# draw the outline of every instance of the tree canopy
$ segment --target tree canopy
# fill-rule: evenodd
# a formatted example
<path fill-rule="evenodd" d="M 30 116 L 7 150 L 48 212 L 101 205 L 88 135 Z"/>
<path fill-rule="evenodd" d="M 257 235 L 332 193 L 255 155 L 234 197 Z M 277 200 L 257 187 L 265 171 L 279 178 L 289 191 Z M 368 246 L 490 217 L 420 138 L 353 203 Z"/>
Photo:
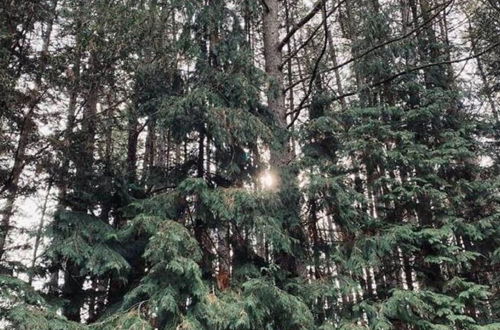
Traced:
<path fill-rule="evenodd" d="M 9 329 L 500 329 L 500 121 L 500 6 L 496 0 L 301 0 L 20 0 L 0 2 L 0 326 Z"/>

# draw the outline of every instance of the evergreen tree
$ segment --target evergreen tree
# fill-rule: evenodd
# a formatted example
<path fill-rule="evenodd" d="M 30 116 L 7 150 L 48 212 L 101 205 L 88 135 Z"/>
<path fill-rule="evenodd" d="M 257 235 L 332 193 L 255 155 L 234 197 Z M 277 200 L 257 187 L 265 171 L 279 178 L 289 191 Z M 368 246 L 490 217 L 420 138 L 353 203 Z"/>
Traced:
<path fill-rule="evenodd" d="M 500 216 L 498 169 L 498 85 L 497 4 L 488 0 L 473 5 L 431 0 L 281 1 L 217 0 L 111 1 L 55 0 L 8 2 L 0 4 L 0 190 L 2 217 L 0 232 L 0 326 L 17 329 L 498 329 Z M 23 215 L 14 207 L 21 197 L 44 195 L 41 221 L 32 228 L 34 245 L 12 227 Z M 21 258 L 32 248 L 32 261 Z"/>

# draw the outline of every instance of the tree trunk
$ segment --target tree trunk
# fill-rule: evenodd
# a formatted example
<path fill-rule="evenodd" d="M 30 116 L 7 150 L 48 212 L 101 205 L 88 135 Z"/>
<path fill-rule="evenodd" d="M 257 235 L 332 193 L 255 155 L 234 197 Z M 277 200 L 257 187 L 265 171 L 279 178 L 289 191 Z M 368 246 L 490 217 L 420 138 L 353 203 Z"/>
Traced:
<path fill-rule="evenodd" d="M 14 160 L 14 163 L 7 183 L 5 187 L 7 194 L 5 205 L 1 211 L 0 236 L 0 261 L 3 258 L 6 247 L 8 234 L 11 228 L 11 218 L 13 214 L 15 201 L 19 190 L 19 183 L 22 172 L 25 165 L 26 157 L 26 153 L 30 138 L 36 127 L 32 117 L 32 111 L 30 110 L 23 120 L 19 141 Z"/>
<path fill-rule="evenodd" d="M 268 108 L 274 116 L 276 127 L 276 134 L 277 143 L 271 150 L 271 157 L 270 161 L 271 167 L 277 177 L 276 180 L 277 190 L 287 208 L 284 212 L 284 229 L 301 244 L 305 241 L 305 234 L 300 226 L 299 209 L 299 198 L 297 191 L 296 174 L 290 169 L 289 164 L 293 159 L 293 153 L 288 142 L 283 74 L 281 70 L 282 56 L 279 33 L 280 23 L 279 11 L 281 3 L 277 0 L 264 0 L 265 5 L 263 17 L 263 34 L 264 50 L 265 70 L 270 80 L 269 87 L 267 94 Z M 299 250 L 296 245 L 293 253 L 287 253 L 283 251 L 276 253 L 276 262 L 293 276 L 306 276 L 306 270 L 304 265 L 300 264 L 298 256 Z M 297 207 L 288 207 L 292 205 Z"/>
<path fill-rule="evenodd" d="M 30 269 L 29 277 L 28 282 L 31 286 L 34 274 L 34 270 L 36 265 L 38 251 L 43 233 L 43 230 L 45 222 L 45 217 L 47 209 L 47 206 L 52 186 L 52 179 L 50 179 L 49 182 L 46 194 L 42 208 L 42 212 L 37 232 L 35 238 L 35 242 L 33 248 L 33 257 Z"/>
<path fill-rule="evenodd" d="M 136 169 L 137 167 L 137 149 L 139 133 L 138 128 L 138 120 L 137 116 L 136 109 L 131 106 L 128 111 L 128 124 L 127 153 L 127 179 L 129 185 L 136 183 L 137 177 Z"/>
<path fill-rule="evenodd" d="M 80 131 L 81 139 L 79 146 L 79 152 L 78 156 L 75 160 L 76 174 L 75 187 L 78 197 L 76 201 L 72 206 L 72 211 L 83 213 L 87 213 L 91 206 L 87 196 L 92 195 L 92 183 L 94 158 L 95 140 L 97 120 L 97 111 L 98 95 L 100 87 L 98 82 L 93 75 L 97 75 L 99 68 L 95 54 L 91 54 L 89 73 L 92 80 L 85 96 L 85 106 L 82 121 L 82 126 Z M 63 309 L 63 315 L 70 320 L 80 322 L 80 311 L 83 305 L 83 285 L 85 277 L 80 274 L 80 267 L 70 259 L 66 264 L 64 279 L 64 283 L 62 289 L 62 297 L 71 301 Z"/>

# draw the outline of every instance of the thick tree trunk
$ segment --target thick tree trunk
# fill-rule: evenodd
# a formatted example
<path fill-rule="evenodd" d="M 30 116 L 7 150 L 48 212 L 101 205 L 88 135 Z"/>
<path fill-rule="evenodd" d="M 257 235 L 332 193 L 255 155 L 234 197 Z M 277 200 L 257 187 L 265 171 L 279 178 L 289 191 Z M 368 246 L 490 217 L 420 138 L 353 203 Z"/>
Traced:
<path fill-rule="evenodd" d="M 279 10 L 279 0 L 266 0 L 267 7 L 265 10 L 263 20 L 263 31 L 265 70 L 270 80 L 270 84 L 268 92 L 268 107 L 275 117 L 275 121 L 277 126 L 279 137 L 279 145 L 271 151 L 271 164 L 278 172 L 287 165 L 292 159 L 292 154 L 289 149 L 286 133 L 286 114 L 285 97 L 283 89 L 283 74 L 281 69 L 282 57 L 282 53 L 279 47 L 280 43 L 279 32 L 280 25 Z"/>
<path fill-rule="evenodd" d="M 296 178 L 297 174 L 290 169 L 289 164 L 293 159 L 293 154 L 288 140 L 283 75 L 281 70 L 282 56 L 280 45 L 281 41 L 279 36 L 280 22 L 279 12 L 281 3 L 277 0 L 264 0 L 265 5 L 263 17 L 263 36 L 264 48 L 265 70 L 270 81 L 267 98 L 268 102 L 268 107 L 275 119 L 277 144 L 271 149 L 271 167 L 277 177 L 276 181 L 277 189 L 283 200 L 283 204 L 287 205 L 287 209 L 283 211 L 284 229 L 302 245 L 305 241 L 305 234 L 300 226 L 299 207 Z M 296 246 L 293 253 L 288 253 L 281 251 L 276 254 L 276 261 L 280 267 L 295 276 L 300 275 L 306 277 L 305 267 L 299 261 L 298 254 L 299 250 Z M 292 205 L 297 207 L 288 207 Z"/>

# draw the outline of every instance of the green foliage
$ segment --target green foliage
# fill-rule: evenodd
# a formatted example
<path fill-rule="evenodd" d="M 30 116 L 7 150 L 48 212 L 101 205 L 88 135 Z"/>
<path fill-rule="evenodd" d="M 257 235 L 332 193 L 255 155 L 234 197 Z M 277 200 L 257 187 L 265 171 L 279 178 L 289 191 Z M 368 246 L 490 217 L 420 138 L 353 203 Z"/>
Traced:
<path fill-rule="evenodd" d="M 147 262 L 147 272 L 137 287 L 127 294 L 123 307 L 127 309 L 137 304 L 143 305 L 148 310 L 148 314 L 166 327 L 175 327 L 181 324 L 184 316 L 189 313 L 206 294 L 207 289 L 201 278 L 201 272 L 197 263 L 202 256 L 197 243 L 180 223 L 168 221 L 162 221 L 150 239 L 143 256 Z M 150 220 L 146 218 L 141 221 Z"/>
<path fill-rule="evenodd" d="M 1 299 L 0 306 L 0 321 L 6 329 L 39 329 L 44 330 L 83 329 L 84 327 L 80 324 L 68 321 L 57 313 L 57 308 L 49 305 L 42 294 L 36 291 L 27 283 L 21 280 L 8 276 L 2 275 L 0 278 L 0 295 Z"/>
<path fill-rule="evenodd" d="M 124 313 L 117 313 L 108 318 L 101 321 L 93 324 L 88 327 L 89 329 L 110 330 L 118 329 L 137 330 L 151 330 L 155 329 L 151 326 L 149 321 L 142 317 L 141 316 L 140 311 L 133 309 L 129 311 Z"/>
<path fill-rule="evenodd" d="M 408 324 L 412 324 L 418 328 L 425 329 L 432 329 L 439 328 L 448 329 L 454 327 L 463 327 L 468 328 L 477 322 L 471 317 L 463 314 L 463 310 L 465 306 L 463 300 L 465 295 L 463 294 L 453 298 L 449 295 L 441 294 L 430 291 L 411 292 L 399 290 L 395 290 L 385 304 L 385 313 L 388 318 L 399 319 Z M 472 283 L 468 283 L 468 289 L 482 297 L 486 292 L 485 288 Z"/>
<path fill-rule="evenodd" d="M 403 9 L 398 2 L 363 0 L 338 3 L 339 30 L 354 60 L 350 66 L 342 65 L 339 72 L 329 70 L 335 52 L 322 57 L 318 73 L 306 91 L 298 84 L 287 90 L 285 108 L 295 106 L 296 97 L 308 96 L 300 105 L 302 112 L 291 131 L 285 131 L 263 103 L 265 85 L 269 84 L 268 96 L 276 97 L 285 87 L 261 72 L 259 36 L 262 15 L 267 13 L 264 2 L 243 0 L 96 1 L 60 1 L 55 11 L 57 34 L 63 45 L 55 44 L 40 84 L 52 87 L 47 99 L 67 110 L 68 129 L 51 136 L 48 149 L 56 154 L 60 164 L 45 170 L 57 186 L 59 207 L 45 233 L 48 242 L 40 266 L 42 276 L 65 274 L 58 286 L 51 280 L 47 295 L 12 277 L 0 277 L 0 320 L 12 328 L 33 329 L 497 329 L 500 316 L 500 248 L 500 209 L 496 126 L 467 110 L 476 104 L 465 99 L 451 65 L 421 65 L 453 58 L 447 35 L 446 11 L 426 23 L 437 8 L 423 8 L 434 1 L 409 1 Z M 20 91 L 19 82 L 41 72 L 35 47 L 21 47 L 38 25 L 45 25 L 47 1 L 21 2 L 18 9 L 9 8 L 10 18 L 0 11 L 0 87 L 0 126 L 0 178 L 8 177 L 11 160 L 3 155 L 15 154 L 22 113 L 31 99 Z M 318 29 L 301 51 L 291 57 L 289 84 L 307 77 L 310 58 L 317 58 Z M 472 30 L 485 45 L 495 43 L 497 22 L 491 8 L 478 5 Z M 271 150 L 272 175 L 279 175 L 278 186 L 265 189 L 258 182 Z M 286 25 L 310 10 L 304 2 L 277 2 L 286 7 Z M 498 64 L 493 52 L 484 58 L 488 83 L 494 83 Z M 319 13 L 282 48 L 293 55 L 295 46 Z M 342 84 L 356 95 L 340 98 L 330 91 Z M 59 316 L 60 311 L 71 320 L 87 317 L 88 327 Z M 292 159 L 279 159 L 287 148 L 294 149 Z M 46 103 L 30 107 L 37 113 L 45 109 Z M 341 75 L 337 86 L 330 82 L 336 72 Z M 14 34 L 8 32 L 7 19 L 13 20 Z M 93 95 L 97 100 L 95 114 L 91 108 Z"/>
<path fill-rule="evenodd" d="M 298 298 L 278 288 L 267 279 L 261 278 L 247 281 L 241 284 L 241 292 L 232 292 L 219 296 L 211 295 L 206 298 L 206 310 L 207 328 L 212 329 L 311 329 L 313 326 L 313 317 L 307 306 Z"/>
<path fill-rule="evenodd" d="M 69 260 L 80 266 L 82 274 L 102 275 L 112 273 L 123 276 L 129 271 L 129 265 L 118 250 L 118 232 L 112 227 L 100 219 L 83 213 L 66 211 L 59 211 L 56 215 L 57 221 L 54 221 L 49 229 L 51 238 L 53 239 L 51 246 L 46 253 L 49 258 L 53 260 Z"/>

